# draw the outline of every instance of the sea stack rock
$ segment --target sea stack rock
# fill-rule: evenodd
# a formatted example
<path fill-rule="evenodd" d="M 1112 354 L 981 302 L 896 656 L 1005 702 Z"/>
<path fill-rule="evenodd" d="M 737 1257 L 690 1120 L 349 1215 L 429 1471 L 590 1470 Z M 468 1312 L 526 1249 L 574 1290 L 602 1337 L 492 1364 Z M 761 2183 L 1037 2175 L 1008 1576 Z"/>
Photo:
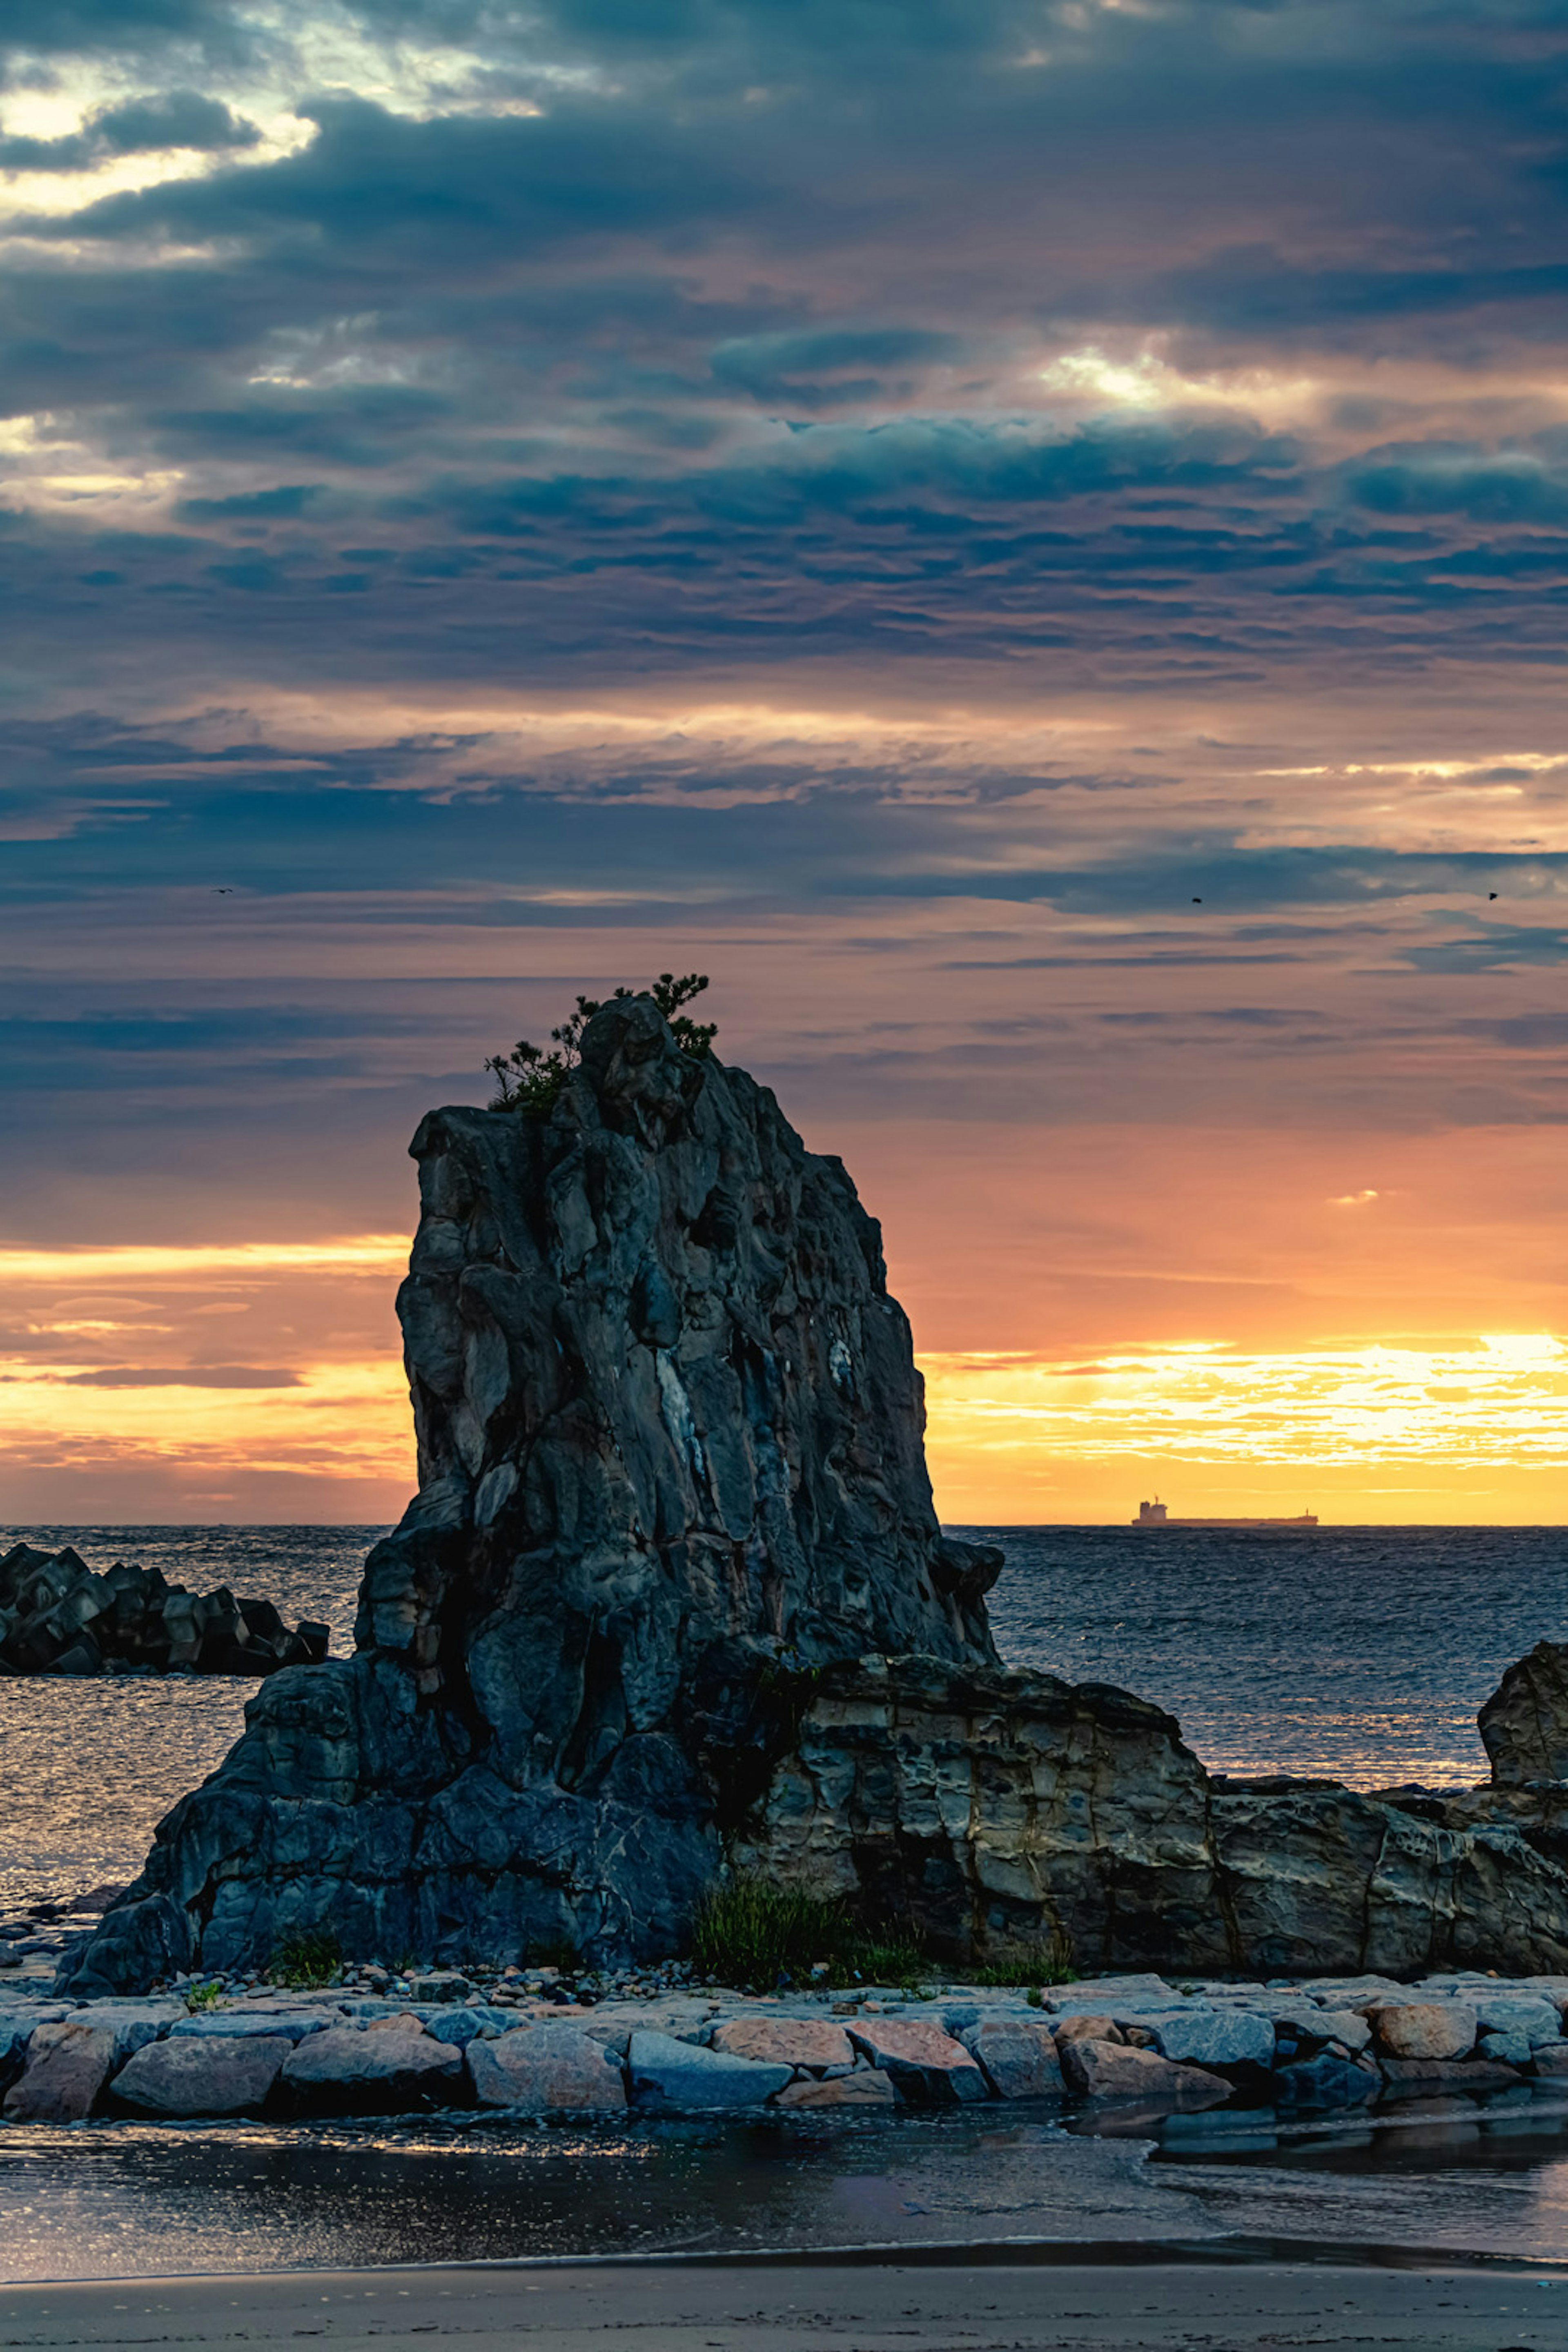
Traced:
<path fill-rule="evenodd" d="M 1464 1825 L 1322 1783 L 1215 1783 L 1163 1711 L 1114 1688 L 1002 1668 L 984 1609 L 1002 1553 L 942 1538 L 923 1464 L 923 1400 L 906 1318 L 887 1290 L 879 1234 L 838 1160 L 808 1153 L 768 1091 L 715 1058 L 685 1054 L 650 998 L 616 1000 L 588 1024 L 578 1066 L 549 1114 L 442 1109 L 415 1137 L 424 1209 L 399 1306 L 418 1443 L 419 1495 L 365 1566 L 353 1659 L 285 1669 L 262 1685 L 229 1759 L 162 1823 L 143 1874 L 62 1971 L 62 1990 L 137 1990 L 182 1969 L 259 1966 L 292 1937 L 330 1932 L 348 1958 L 494 1962 L 569 1948 L 593 1964 L 681 1951 L 698 1897 L 729 1869 L 848 1901 L 872 1924 L 917 1936 L 939 1959 L 1005 1961 L 1065 1937 L 1080 1970 L 1166 1969 L 1261 1974 L 1568 1969 L 1568 1874 L 1507 1819 Z M 1527 1769 L 1559 1750 L 1531 1731 Z"/>
<path fill-rule="evenodd" d="M 695 1899 L 721 1866 L 724 1827 L 764 1785 L 816 1672 L 832 1662 L 915 1651 L 953 1668 L 996 1664 L 983 1599 L 1003 1556 L 942 1538 L 923 1460 L 923 1397 L 906 1316 L 888 1293 L 879 1235 L 839 1160 L 809 1153 L 769 1092 L 742 1071 L 682 1053 L 650 999 L 616 1000 L 586 1028 L 579 1065 L 550 1117 L 450 1108 L 426 1117 L 415 1139 L 423 1211 L 399 1307 L 417 1438 L 419 1491 L 398 1529 L 368 1557 L 352 1660 L 277 1675 L 247 1710 L 247 1730 L 221 1769 L 163 1822 L 145 1872 L 78 1964 L 82 1988 L 133 1983 L 176 1967 L 260 1961 L 292 1933 L 330 1927 L 346 1952 L 459 1955 L 566 1943 L 594 1957 L 679 1948 Z"/>

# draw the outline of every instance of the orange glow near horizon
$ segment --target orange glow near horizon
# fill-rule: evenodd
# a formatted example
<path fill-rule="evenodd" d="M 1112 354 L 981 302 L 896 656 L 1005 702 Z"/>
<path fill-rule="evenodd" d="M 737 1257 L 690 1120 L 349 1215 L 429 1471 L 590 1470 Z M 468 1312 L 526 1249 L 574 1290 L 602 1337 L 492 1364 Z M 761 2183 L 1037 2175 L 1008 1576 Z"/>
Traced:
<path fill-rule="evenodd" d="M 1270 1349 L 1208 1340 L 1125 1342 L 1091 1355 L 924 1349 L 929 1453 L 939 1510 L 949 1522 L 1005 1524 L 1130 1520 L 1142 1497 L 1159 1491 L 1180 1515 L 1319 1512 L 1325 1521 L 1555 1522 L 1568 1459 L 1568 1343 L 1542 1332 Z M 328 1242 L 0 1252 L 0 1276 L 21 1307 L 27 1348 L 0 1352 L 0 1435 L 6 1463 L 5 1511 L 18 1525 L 68 1517 L 45 1507 L 59 1478 L 125 1495 L 131 1504 L 100 1517 L 393 1519 L 414 1486 L 413 1436 L 391 1303 L 407 1240 L 374 1233 Z"/>

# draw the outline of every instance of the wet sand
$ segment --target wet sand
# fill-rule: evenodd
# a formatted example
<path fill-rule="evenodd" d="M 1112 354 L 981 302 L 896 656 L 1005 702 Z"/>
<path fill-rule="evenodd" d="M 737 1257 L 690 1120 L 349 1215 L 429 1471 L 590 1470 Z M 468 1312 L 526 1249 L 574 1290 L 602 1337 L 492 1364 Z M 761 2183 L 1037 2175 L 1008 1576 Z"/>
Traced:
<path fill-rule="evenodd" d="M 292 2352 L 304 2341 L 347 2352 L 429 2352 L 431 2337 L 481 2352 L 495 2345 L 522 2345 L 548 2352 L 1018 2352 L 1091 2346 L 1097 2352 L 1258 2351 L 1309 2344 L 1317 2352 L 1389 2346 L 1415 2352 L 1553 2352 L 1568 2346 L 1568 2273 L 1528 2266 L 1447 2264 L 1392 2253 L 1381 2260 L 1218 2261 L 1121 2248 L 1095 2262 L 1076 2249 L 942 2252 L 933 2257 L 674 2261 L 325 2272 L 0 2289 L 0 2352 L 68 2352 L 68 2347 L 187 2347 Z"/>

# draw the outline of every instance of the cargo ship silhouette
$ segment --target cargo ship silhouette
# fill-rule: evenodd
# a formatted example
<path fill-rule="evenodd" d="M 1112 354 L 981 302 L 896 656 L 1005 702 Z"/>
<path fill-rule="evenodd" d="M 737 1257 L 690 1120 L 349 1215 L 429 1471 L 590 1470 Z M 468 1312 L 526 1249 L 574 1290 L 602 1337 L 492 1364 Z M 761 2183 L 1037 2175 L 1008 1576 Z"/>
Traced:
<path fill-rule="evenodd" d="M 1168 1528 L 1184 1529 L 1257 1529 L 1291 1531 L 1316 1528 L 1319 1523 L 1317 1517 L 1309 1513 L 1289 1517 L 1171 1517 L 1165 1505 L 1157 1500 L 1140 1502 L 1138 1517 L 1131 1524 L 1140 1528 Z"/>

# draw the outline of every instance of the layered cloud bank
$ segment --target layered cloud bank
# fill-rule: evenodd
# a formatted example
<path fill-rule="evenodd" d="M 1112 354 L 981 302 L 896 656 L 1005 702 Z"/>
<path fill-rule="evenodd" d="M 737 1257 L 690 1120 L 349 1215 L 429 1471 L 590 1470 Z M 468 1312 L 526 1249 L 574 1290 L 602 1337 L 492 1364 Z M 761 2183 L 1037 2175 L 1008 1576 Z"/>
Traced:
<path fill-rule="evenodd" d="M 0 14 L 0 355 L 4 1079 L 5 1510 L 15 1517 L 391 1517 L 405 1479 L 386 1265 L 272 1260 L 239 1297 L 199 1253 L 328 1245 L 409 1226 L 405 1136 L 428 1101 L 477 1098 L 483 1055 L 555 1019 L 573 992 L 694 962 L 713 972 L 721 1037 L 861 1179 L 931 1367 L 940 1499 L 954 1517 L 1121 1517 L 1160 1473 L 1185 1508 L 1321 1499 L 1340 1517 L 1553 1517 L 1563 1419 L 1549 1353 L 1525 1357 L 1526 1411 L 1486 1345 L 1568 1327 L 1558 1248 L 1568 876 L 1562 668 L 1568 538 L 1566 13 L 1552 1 L 1023 5 L 1023 0 L 574 0 L 527 9 L 431 0 L 344 8 L 82 0 Z M 18 1251 L 183 1249 L 182 1272 L 32 1285 Z M 1261 1401 L 1237 1440 L 1221 1363 Z M 77 1316 L 78 1293 L 152 1303 Z"/>

